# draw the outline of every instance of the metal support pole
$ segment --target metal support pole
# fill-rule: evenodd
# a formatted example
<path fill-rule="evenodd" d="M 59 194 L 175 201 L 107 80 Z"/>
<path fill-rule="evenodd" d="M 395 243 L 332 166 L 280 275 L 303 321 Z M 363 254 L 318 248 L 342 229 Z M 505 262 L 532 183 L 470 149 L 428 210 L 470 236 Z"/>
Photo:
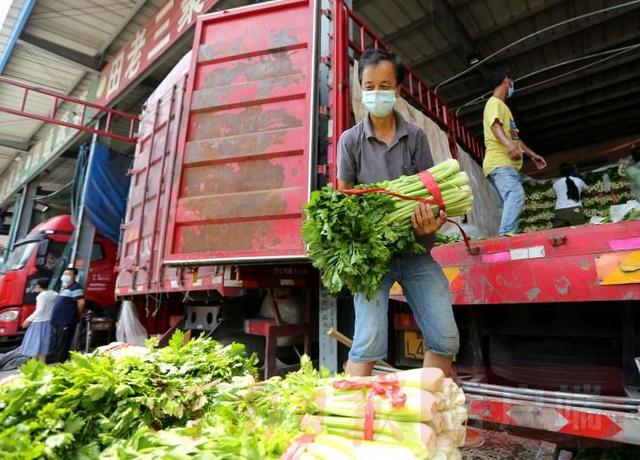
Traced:
<path fill-rule="evenodd" d="M 22 208 L 22 203 L 24 198 L 25 190 L 24 188 L 19 196 L 17 196 L 14 205 L 14 211 L 12 216 L 12 220 L 9 231 L 7 243 L 4 253 L 4 258 L 6 262 L 8 256 L 12 250 L 15 243 L 18 225 L 20 219 L 20 215 Z"/>
<path fill-rule="evenodd" d="M 85 202 L 89 187 L 88 173 L 92 168 L 96 147 L 99 142 L 107 145 L 109 141 L 93 134 L 87 164 L 84 176 L 83 188 L 78 213 L 78 218 L 77 227 L 74 233 L 74 239 L 71 251 L 70 261 L 70 265 L 78 268 L 79 273 L 78 281 L 84 289 L 86 286 L 91 259 L 93 245 L 95 237 L 95 227 L 85 212 Z M 105 116 L 97 122 L 97 129 L 102 128 L 106 122 Z M 83 264 L 79 267 L 75 266 L 80 259 Z"/>
<path fill-rule="evenodd" d="M 33 180 L 26 185 L 25 185 L 23 193 L 23 199 L 21 205 L 20 218 L 18 222 L 16 237 L 15 242 L 25 237 L 30 231 L 37 189 L 39 183 L 37 180 Z"/>
<path fill-rule="evenodd" d="M 28 233 L 30 229 L 38 182 L 37 180 L 33 180 L 24 186 L 14 205 L 14 211 L 4 255 L 5 259 L 12 250 L 16 242 L 25 237 Z"/>
<path fill-rule="evenodd" d="M 84 208 L 89 179 L 88 174 L 91 169 L 95 152 L 95 148 L 97 143 L 97 135 L 93 134 L 86 169 L 84 172 L 84 179 L 78 214 L 77 226 L 74 233 L 74 239 L 71 251 L 69 265 L 77 268 L 79 272 L 78 281 L 83 287 L 86 287 L 87 276 L 91 259 L 91 252 L 95 235 L 95 228 L 86 215 Z M 78 267 L 76 265 L 81 259 L 82 265 Z"/>
<path fill-rule="evenodd" d="M 338 349 L 336 340 L 326 333 L 331 329 L 337 327 L 338 316 L 337 313 L 337 299 L 328 292 L 319 280 L 319 357 L 320 365 L 323 366 L 333 373 L 338 373 Z"/>

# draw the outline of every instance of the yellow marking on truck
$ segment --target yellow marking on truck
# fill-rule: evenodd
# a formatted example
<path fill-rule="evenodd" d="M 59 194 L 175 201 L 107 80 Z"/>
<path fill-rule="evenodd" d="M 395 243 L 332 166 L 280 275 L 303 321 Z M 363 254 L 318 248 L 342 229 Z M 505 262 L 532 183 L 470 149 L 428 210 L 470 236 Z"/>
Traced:
<path fill-rule="evenodd" d="M 596 259 L 596 264 L 600 285 L 612 285 L 635 284 L 640 283 L 640 251 L 632 251 L 630 252 L 620 252 L 604 254 L 600 256 Z"/>

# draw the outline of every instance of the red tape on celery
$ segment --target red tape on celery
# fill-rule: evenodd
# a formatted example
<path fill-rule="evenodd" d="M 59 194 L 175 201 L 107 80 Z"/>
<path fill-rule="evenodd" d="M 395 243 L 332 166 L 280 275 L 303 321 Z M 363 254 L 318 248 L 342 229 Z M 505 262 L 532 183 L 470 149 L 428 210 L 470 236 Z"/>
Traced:
<path fill-rule="evenodd" d="M 315 438 L 315 434 L 305 434 L 300 436 L 294 440 L 286 451 L 281 455 L 280 460 L 297 460 L 300 456 L 305 450 L 308 444 L 314 442 Z"/>
<path fill-rule="evenodd" d="M 374 430 L 375 408 L 375 396 L 381 396 L 390 400 L 393 407 L 402 407 L 406 402 L 406 394 L 402 393 L 398 377 L 393 378 L 384 376 L 384 378 L 375 377 L 366 382 L 344 379 L 333 382 L 333 387 L 337 389 L 348 390 L 355 390 L 367 388 L 366 402 L 363 427 L 363 439 L 369 441 L 373 441 Z"/>
<path fill-rule="evenodd" d="M 352 189 L 342 190 L 341 192 L 348 195 L 361 195 L 369 193 L 379 193 L 389 195 L 403 200 L 414 201 L 432 205 L 437 205 L 439 209 L 446 212 L 446 208 L 439 185 L 428 170 L 419 173 L 419 177 L 425 187 L 432 195 L 433 199 L 429 199 L 421 197 L 413 197 L 396 193 L 384 188 L 360 189 Z M 468 252 L 473 255 L 479 253 L 478 248 L 471 248 L 469 237 L 459 224 L 450 219 L 446 221 L 453 224 L 460 230 L 463 240 Z"/>

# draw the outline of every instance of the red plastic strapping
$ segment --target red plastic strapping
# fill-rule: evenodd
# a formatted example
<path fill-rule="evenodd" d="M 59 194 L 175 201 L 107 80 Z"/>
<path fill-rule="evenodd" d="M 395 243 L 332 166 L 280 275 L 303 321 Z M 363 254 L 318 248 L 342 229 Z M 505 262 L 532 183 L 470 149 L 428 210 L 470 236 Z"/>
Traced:
<path fill-rule="evenodd" d="M 415 201 L 421 202 L 426 204 L 437 205 L 437 202 L 434 200 L 421 197 L 413 197 L 401 194 L 396 193 L 386 189 L 380 188 L 373 188 L 371 189 L 351 189 L 343 190 L 340 192 L 349 195 L 361 195 L 371 193 L 379 193 L 388 195 L 396 197 L 404 200 Z"/>
<path fill-rule="evenodd" d="M 333 387 L 337 389 L 350 390 L 367 389 L 365 410 L 363 424 L 363 440 L 373 440 L 375 415 L 375 397 L 378 396 L 384 397 L 390 400 L 393 407 L 402 407 L 406 402 L 406 394 L 402 392 L 397 376 L 388 377 L 386 376 L 375 377 L 365 382 L 360 381 L 345 379 L 333 382 Z"/>
<path fill-rule="evenodd" d="M 441 191 L 439 186 L 437 182 L 434 178 L 430 171 L 426 170 L 419 173 L 419 177 L 426 189 L 429 191 L 440 210 L 446 212 L 445 204 L 443 200 Z"/>
<path fill-rule="evenodd" d="M 367 441 L 373 441 L 374 428 L 375 410 L 375 396 L 373 391 L 370 389 L 367 391 L 365 413 L 364 412 L 363 432 L 363 439 Z"/>
<path fill-rule="evenodd" d="M 305 450 L 308 444 L 312 443 L 315 439 L 315 434 L 305 434 L 300 436 L 294 440 L 286 451 L 281 455 L 280 460 L 294 460 L 298 459 Z"/>
<path fill-rule="evenodd" d="M 428 170 L 419 173 L 419 177 L 425 187 L 432 195 L 433 199 L 429 199 L 420 197 L 413 197 L 396 193 L 383 188 L 361 189 L 349 189 L 341 191 L 348 195 L 361 195 L 369 193 L 380 193 L 392 196 L 405 200 L 417 201 L 423 203 L 433 205 L 437 205 L 439 209 L 446 212 L 446 208 L 439 185 Z M 472 253 L 469 237 L 459 224 L 451 219 L 447 219 L 447 222 L 454 224 L 460 231 L 465 245 L 468 251 Z"/>

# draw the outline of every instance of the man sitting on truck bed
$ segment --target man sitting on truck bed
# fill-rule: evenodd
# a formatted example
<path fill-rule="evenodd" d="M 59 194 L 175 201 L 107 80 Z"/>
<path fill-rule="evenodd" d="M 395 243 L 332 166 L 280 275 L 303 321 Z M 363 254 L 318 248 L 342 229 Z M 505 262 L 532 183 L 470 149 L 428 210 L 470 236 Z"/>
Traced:
<path fill-rule="evenodd" d="M 509 108 L 505 101 L 514 93 L 514 82 L 510 77 L 507 69 L 502 68 L 495 71 L 490 82 L 493 93 L 484 107 L 483 122 L 483 130 L 486 150 L 483 165 L 484 172 L 498 193 L 502 203 L 502 215 L 499 230 L 499 236 L 514 236 L 518 231 L 518 221 L 525 199 L 525 193 L 521 181 L 519 172 L 523 164 L 523 155 L 529 156 L 538 169 L 543 169 L 547 164 L 543 157 L 537 154 L 526 145 L 519 137 L 519 131 Z"/>
<path fill-rule="evenodd" d="M 452 358 L 459 350 L 459 336 L 452 309 L 447 280 L 440 267 L 429 254 L 434 242 L 434 235 L 447 219 L 443 211 L 439 216 L 434 216 L 430 206 L 420 204 L 411 220 L 418 240 L 427 248 L 427 254 L 407 254 L 395 257 L 377 295 L 370 301 L 361 293 L 354 294 L 355 325 L 354 340 L 345 369 L 348 374 L 358 376 L 370 375 L 375 361 L 384 359 L 387 354 L 388 332 L 388 304 L 390 288 L 396 280 L 400 283 L 425 341 L 424 367 L 440 367 L 446 374 L 450 373 Z M 342 190 L 352 188 L 355 184 L 372 183 L 396 179 L 402 175 L 413 175 L 434 165 L 426 135 L 420 128 L 405 121 L 400 114 L 394 111 L 394 104 L 399 92 L 405 70 L 394 54 L 383 50 L 366 50 L 359 60 L 359 76 L 362 87 L 362 101 L 369 113 L 363 120 L 341 135 L 338 147 L 338 188 Z"/>

